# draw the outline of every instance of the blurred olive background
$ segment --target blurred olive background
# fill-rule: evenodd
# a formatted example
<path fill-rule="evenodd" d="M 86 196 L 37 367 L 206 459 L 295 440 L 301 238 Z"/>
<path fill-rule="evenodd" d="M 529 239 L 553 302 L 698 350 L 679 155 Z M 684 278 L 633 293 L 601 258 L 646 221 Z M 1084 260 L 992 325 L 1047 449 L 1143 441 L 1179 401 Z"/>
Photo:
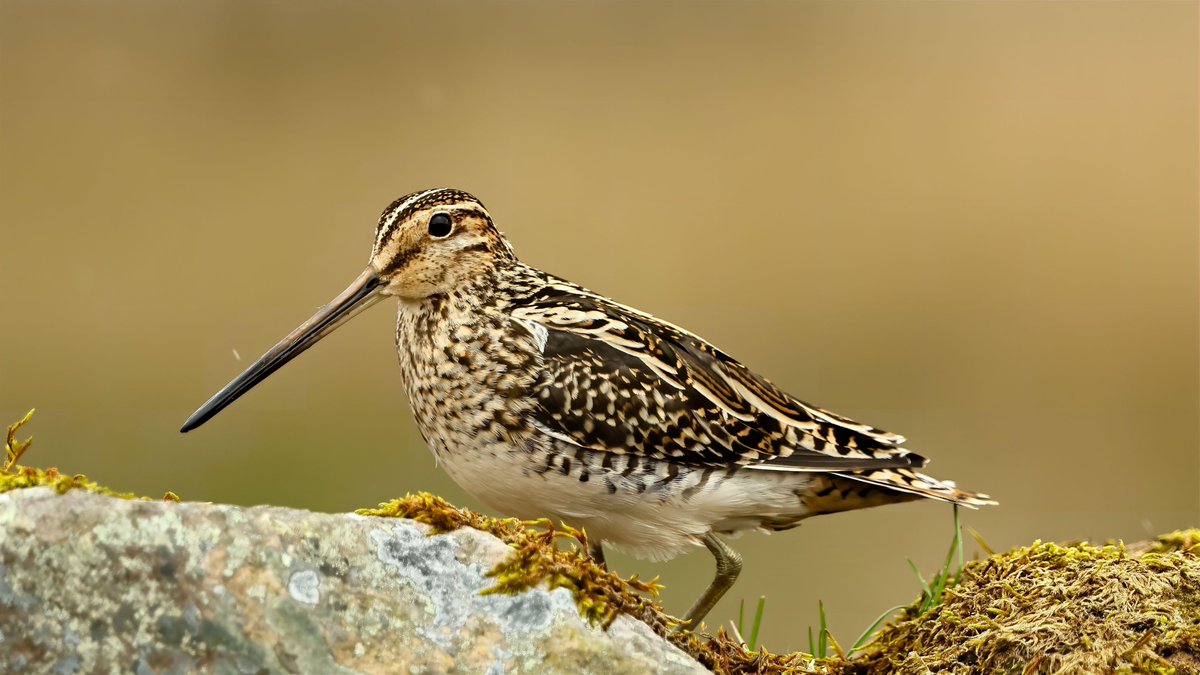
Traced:
<path fill-rule="evenodd" d="M 621 3 L 66 2 L 2 0 L 0 9 L 0 414 L 7 423 L 36 405 L 32 462 L 87 474 L 115 488 L 156 495 L 171 488 L 187 499 L 345 511 L 420 489 L 467 506 L 480 506 L 436 468 L 412 422 L 395 363 L 390 305 L 358 318 L 195 433 L 176 432 L 189 413 L 358 274 L 367 259 L 379 210 L 398 195 L 436 185 L 458 186 L 480 195 L 525 260 L 695 330 L 804 399 L 910 437 L 909 446 L 933 458 L 930 473 L 997 496 L 1003 506 L 964 515 L 994 549 L 1045 539 L 1135 539 L 1200 522 L 1200 337 L 1198 333 L 1197 4 L 1193 2 L 937 3 Z M 949 507 L 918 503 L 815 519 L 792 533 L 740 538 L 746 574 L 709 620 L 735 618 L 739 600 L 768 595 L 764 640 L 771 649 L 802 648 L 822 598 L 837 638 L 846 645 L 886 607 L 910 601 L 919 592 L 904 559 L 932 571 L 953 534 Z M 713 561 L 703 549 L 664 565 L 616 556 L 620 572 L 664 576 L 668 608 L 681 613 L 709 579 Z"/>

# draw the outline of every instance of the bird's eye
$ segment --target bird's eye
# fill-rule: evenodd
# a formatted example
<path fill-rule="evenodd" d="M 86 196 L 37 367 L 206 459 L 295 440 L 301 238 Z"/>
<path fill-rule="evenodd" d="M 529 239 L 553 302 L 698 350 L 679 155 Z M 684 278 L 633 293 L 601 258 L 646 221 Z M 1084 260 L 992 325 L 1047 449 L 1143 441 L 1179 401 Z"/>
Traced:
<path fill-rule="evenodd" d="M 449 215 L 444 213 L 438 213 L 431 217 L 428 224 L 428 232 L 430 236 L 437 238 L 443 238 L 448 236 L 452 232 L 453 222 Z"/>

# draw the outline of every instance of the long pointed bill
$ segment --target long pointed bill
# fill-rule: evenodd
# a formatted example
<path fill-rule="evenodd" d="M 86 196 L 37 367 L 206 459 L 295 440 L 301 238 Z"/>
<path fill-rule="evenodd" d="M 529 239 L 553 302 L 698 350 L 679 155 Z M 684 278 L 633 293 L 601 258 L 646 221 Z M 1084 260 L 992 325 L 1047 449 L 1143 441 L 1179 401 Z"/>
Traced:
<path fill-rule="evenodd" d="M 204 423 L 264 379 L 354 316 L 382 299 L 382 282 L 373 268 L 369 266 L 347 289 L 318 311 L 309 319 L 293 331 L 203 405 L 186 421 L 180 431 L 185 433 Z"/>

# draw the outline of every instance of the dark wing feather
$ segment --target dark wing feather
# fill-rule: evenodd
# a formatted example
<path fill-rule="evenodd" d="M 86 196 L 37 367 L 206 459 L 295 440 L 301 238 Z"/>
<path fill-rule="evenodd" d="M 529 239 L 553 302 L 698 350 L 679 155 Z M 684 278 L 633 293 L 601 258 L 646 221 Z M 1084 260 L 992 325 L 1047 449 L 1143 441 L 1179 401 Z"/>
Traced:
<path fill-rule="evenodd" d="M 538 333 L 544 330 L 543 369 L 533 388 L 538 401 L 534 420 L 550 434 L 583 447 L 617 453 L 629 453 L 696 466 L 744 465 L 750 468 L 791 471 L 842 471 L 922 466 L 925 459 L 898 446 L 904 438 L 847 419 L 796 400 L 697 336 L 566 282 L 553 281 L 527 296 L 512 311 L 513 318 Z"/>

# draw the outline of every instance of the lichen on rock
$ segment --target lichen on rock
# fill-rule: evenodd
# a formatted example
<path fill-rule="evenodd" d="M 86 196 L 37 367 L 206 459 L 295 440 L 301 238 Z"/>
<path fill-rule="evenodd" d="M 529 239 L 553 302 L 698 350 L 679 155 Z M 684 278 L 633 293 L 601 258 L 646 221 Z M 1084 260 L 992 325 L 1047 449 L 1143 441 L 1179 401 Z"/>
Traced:
<path fill-rule="evenodd" d="M 588 625 L 569 590 L 541 585 L 514 594 L 484 593 L 496 583 L 487 574 L 510 557 L 513 549 L 488 533 L 469 528 L 438 534 L 430 526 L 410 520 L 313 513 L 291 509 L 125 500 L 74 488 L 60 495 L 46 485 L 0 493 L 0 672 L 259 672 L 383 673 L 411 669 L 442 673 L 456 667 L 468 672 L 702 672 L 701 666 L 640 622 L 621 614 L 606 630 Z"/>
<path fill-rule="evenodd" d="M 442 499 L 428 493 L 420 493 L 381 504 L 377 508 L 357 510 L 359 515 L 407 518 L 430 525 L 437 532 L 449 532 L 465 527 L 490 533 L 513 548 L 513 553 L 487 574 L 497 581 L 485 593 L 513 594 L 542 585 L 552 588 L 566 588 L 571 592 L 583 616 L 596 625 L 607 628 L 619 614 L 634 616 L 665 636 L 678 626 L 680 621 L 667 615 L 654 599 L 660 588 L 654 579 L 646 583 L 635 576 L 625 579 L 592 563 L 585 553 L 587 546 L 586 534 L 563 524 L 556 526 L 547 519 L 529 522 L 512 519 L 497 519 L 455 507 Z M 559 540 L 567 540 L 575 545 L 565 549 L 556 546 Z"/>

